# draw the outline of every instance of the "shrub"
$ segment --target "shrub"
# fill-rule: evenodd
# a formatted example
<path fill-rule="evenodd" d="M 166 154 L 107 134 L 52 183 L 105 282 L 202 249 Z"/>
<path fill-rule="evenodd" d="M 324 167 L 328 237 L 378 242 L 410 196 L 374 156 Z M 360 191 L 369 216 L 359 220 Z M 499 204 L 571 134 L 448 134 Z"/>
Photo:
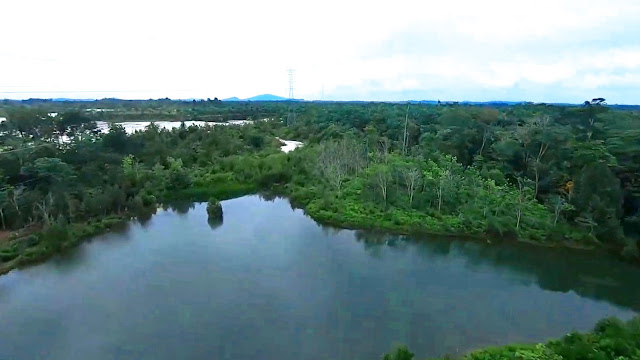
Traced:
<path fill-rule="evenodd" d="M 208 200 L 207 211 L 209 218 L 210 218 L 218 219 L 223 217 L 222 207 L 220 203 L 216 198 L 212 197 Z"/>

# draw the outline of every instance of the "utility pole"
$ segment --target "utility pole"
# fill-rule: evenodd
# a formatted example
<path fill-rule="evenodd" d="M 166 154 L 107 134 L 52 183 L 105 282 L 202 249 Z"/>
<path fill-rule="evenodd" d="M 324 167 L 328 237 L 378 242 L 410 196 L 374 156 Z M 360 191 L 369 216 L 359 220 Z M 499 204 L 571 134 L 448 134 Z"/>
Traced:
<path fill-rule="evenodd" d="M 405 121 L 405 123 L 403 135 L 403 154 L 406 155 L 406 152 L 408 144 L 408 135 L 407 131 L 408 123 L 408 116 L 409 108 L 410 104 L 408 102 L 407 107 Z"/>

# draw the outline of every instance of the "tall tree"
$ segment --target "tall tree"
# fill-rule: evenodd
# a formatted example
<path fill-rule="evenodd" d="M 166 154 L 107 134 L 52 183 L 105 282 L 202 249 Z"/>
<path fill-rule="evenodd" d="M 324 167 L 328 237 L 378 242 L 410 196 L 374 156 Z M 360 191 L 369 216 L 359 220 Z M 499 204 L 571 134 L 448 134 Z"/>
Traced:
<path fill-rule="evenodd" d="M 615 243 L 621 240 L 622 235 L 620 223 L 622 195 L 620 186 L 620 182 L 609 168 L 604 162 L 597 162 L 584 168 L 575 182 L 574 196 L 572 197 L 573 203 L 580 218 L 589 220 L 593 222 L 595 226 L 595 234 L 597 238 L 604 242 L 611 242 Z"/>

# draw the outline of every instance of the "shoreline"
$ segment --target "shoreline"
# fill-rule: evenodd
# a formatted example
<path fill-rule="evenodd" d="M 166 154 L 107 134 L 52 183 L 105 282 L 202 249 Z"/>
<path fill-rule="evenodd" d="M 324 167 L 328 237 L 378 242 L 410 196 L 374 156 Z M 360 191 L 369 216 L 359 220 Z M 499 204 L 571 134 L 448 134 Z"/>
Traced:
<path fill-rule="evenodd" d="M 168 204 L 175 201 L 206 202 L 209 197 L 214 196 L 222 200 L 226 200 L 249 195 L 265 195 L 285 198 L 289 201 L 293 208 L 302 210 L 304 214 L 320 225 L 328 226 L 346 230 L 369 230 L 385 232 L 391 235 L 420 236 L 437 236 L 445 238 L 454 238 L 466 241 L 484 242 L 493 243 L 486 238 L 495 239 L 495 244 L 506 243 L 520 243 L 547 249 L 567 249 L 579 251 L 599 252 L 616 257 L 620 262 L 625 260 L 612 254 L 609 248 L 583 245 L 566 242 L 540 242 L 497 234 L 463 232 L 451 231 L 439 231 L 425 227 L 411 227 L 402 225 L 388 226 L 359 222 L 342 218 L 338 212 L 335 217 L 327 217 L 297 199 L 282 188 L 276 188 L 266 191 L 259 191 L 255 186 L 246 184 L 237 184 L 232 190 L 222 191 L 214 189 L 198 187 L 187 188 L 166 198 L 164 204 Z M 46 241 L 40 241 L 36 246 L 28 247 L 13 259 L 0 265 L 0 276 L 7 274 L 13 270 L 39 264 L 58 254 L 75 247 L 92 237 L 108 233 L 116 227 L 149 214 L 133 214 L 126 212 L 118 215 L 110 215 L 100 219 L 91 220 L 87 223 L 77 223 L 69 224 L 69 238 L 56 248 L 47 247 Z M 37 231 L 15 240 L 24 241 L 29 237 L 42 236 L 44 231 Z"/>
<path fill-rule="evenodd" d="M 48 247 L 46 241 L 42 240 L 36 245 L 28 248 L 13 259 L 0 265 L 0 276 L 7 274 L 15 269 L 19 269 L 42 263 L 48 260 L 54 256 L 68 250 L 76 247 L 90 238 L 108 233 L 116 227 L 126 223 L 138 217 L 128 214 L 122 214 L 118 215 L 111 215 L 101 219 L 91 221 L 87 223 L 79 223 L 69 224 L 70 232 L 70 238 L 61 243 L 59 247 L 55 248 Z M 30 237 L 43 235 L 43 231 L 38 231 L 17 239 L 17 241 L 25 241 Z"/>

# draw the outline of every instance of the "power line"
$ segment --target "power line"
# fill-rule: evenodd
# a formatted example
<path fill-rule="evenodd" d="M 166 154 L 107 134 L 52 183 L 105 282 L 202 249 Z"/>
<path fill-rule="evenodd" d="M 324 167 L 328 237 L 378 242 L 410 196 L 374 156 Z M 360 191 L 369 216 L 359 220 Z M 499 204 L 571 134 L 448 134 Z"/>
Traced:
<path fill-rule="evenodd" d="M 32 179 L 27 180 L 16 184 L 10 185 L 6 185 L 0 190 L 6 190 L 13 187 L 14 188 L 21 185 L 34 181 L 42 179 L 48 176 L 49 175 L 45 175 L 43 176 L 39 176 Z"/>
<path fill-rule="evenodd" d="M 0 151 L 0 155 L 13 152 L 18 151 L 26 150 L 36 148 L 53 145 L 51 144 L 41 144 L 43 145 L 39 145 L 27 147 L 23 147 L 18 149 L 14 149 L 5 151 Z"/>

